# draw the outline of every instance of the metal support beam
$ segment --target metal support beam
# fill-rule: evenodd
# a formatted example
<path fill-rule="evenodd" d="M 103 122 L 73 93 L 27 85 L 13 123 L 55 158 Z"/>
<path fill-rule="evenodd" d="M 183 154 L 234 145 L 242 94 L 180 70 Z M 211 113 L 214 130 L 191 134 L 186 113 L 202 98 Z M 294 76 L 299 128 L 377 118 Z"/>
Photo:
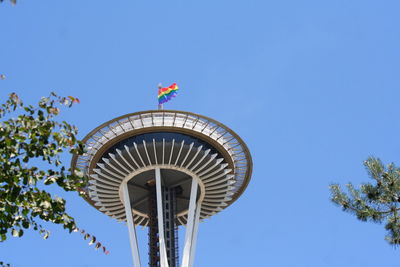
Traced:
<path fill-rule="evenodd" d="M 162 197 L 161 180 L 161 173 L 160 168 L 156 168 L 155 170 L 156 178 L 156 183 L 157 205 L 157 209 L 158 225 L 159 233 L 160 255 L 160 259 L 161 267 L 169 267 L 166 249 L 164 230 L 163 213 Z"/>
<path fill-rule="evenodd" d="M 188 218 L 185 237 L 184 251 L 183 252 L 182 267 L 190 267 L 191 257 L 193 253 L 194 245 L 194 236 L 197 236 L 197 233 L 195 233 L 195 231 L 197 232 L 196 220 L 197 215 L 196 208 L 196 200 L 197 196 L 198 184 L 197 180 L 194 178 L 192 178 L 191 192 L 190 196 L 189 209 Z"/>
<path fill-rule="evenodd" d="M 128 187 L 126 182 L 122 184 L 122 185 L 124 204 L 127 222 L 128 229 L 129 233 L 131 249 L 132 250 L 133 266 L 136 267 L 141 267 L 139 252 L 138 245 L 133 217 L 132 212 L 129 195 Z"/>
<path fill-rule="evenodd" d="M 197 241 L 198 231 L 200 220 L 200 218 L 201 204 L 198 204 L 196 210 L 195 220 L 194 225 L 194 230 L 192 236 L 192 244 L 190 253 L 189 266 L 189 267 L 193 267 L 194 263 L 195 254 Z"/>

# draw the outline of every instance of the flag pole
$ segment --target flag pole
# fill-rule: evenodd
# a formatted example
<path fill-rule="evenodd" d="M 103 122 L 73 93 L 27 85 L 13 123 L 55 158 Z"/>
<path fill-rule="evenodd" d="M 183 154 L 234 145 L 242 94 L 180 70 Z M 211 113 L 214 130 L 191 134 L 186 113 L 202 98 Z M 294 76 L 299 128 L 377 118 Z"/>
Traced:
<path fill-rule="evenodd" d="M 158 110 L 163 110 L 163 104 L 158 104 Z M 158 85 L 158 89 L 161 89 L 162 88 L 162 84 L 160 82 Z"/>

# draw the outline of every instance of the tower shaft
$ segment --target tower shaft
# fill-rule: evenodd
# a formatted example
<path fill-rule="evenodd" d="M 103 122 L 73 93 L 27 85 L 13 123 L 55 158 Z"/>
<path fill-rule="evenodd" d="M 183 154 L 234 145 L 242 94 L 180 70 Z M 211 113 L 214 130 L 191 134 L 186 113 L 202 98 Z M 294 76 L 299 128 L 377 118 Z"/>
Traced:
<path fill-rule="evenodd" d="M 164 209 L 163 207 L 164 217 L 164 229 L 166 244 L 167 254 L 169 265 L 171 267 L 177 267 L 179 263 L 178 254 L 178 240 L 176 220 L 176 200 L 177 188 L 163 187 L 163 201 Z"/>
<path fill-rule="evenodd" d="M 176 187 L 173 188 L 162 186 L 163 219 L 164 225 L 163 224 L 167 256 L 169 267 L 176 267 L 179 265 L 178 248 L 178 234 L 177 232 L 178 228 L 176 224 L 176 195 L 178 191 Z M 156 187 L 152 185 L 150 189 L 149 206 L 149 230 L 148 234 L 149 238 L 149 267 L 160 267 L 159 242 L 159 235 L 157 213 Z"/>
<path fill-rule="evenodd" d="M 149 267 L 156 267 L 160 266 L 159 247 L 158 229 L 157 210 L 156 188 L 155 186 L 151 186 L 149 190 L 149 195 L 150 193 L 149 200 L 149 216 L 148 235 L 149 239 L 148 243 L 149 247 Z"/>

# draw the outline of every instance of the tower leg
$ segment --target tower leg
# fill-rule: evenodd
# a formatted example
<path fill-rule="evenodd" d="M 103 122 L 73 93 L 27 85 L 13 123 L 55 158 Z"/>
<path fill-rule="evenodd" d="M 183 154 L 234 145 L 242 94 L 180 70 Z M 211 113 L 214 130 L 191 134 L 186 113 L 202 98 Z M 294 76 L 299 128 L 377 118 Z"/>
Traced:
<path fill-rule="evenodd" d="M 166 249 L 164 230 L 163 213 L 162 195 L 161 180 L 161 173 L 160 168 L 156 168 L 155 170 L 156 176 L 156 181 L 157 203 L 157 209 L 158 225 L 159 233 L 160 255 L 160 259 L 161 267 L 169 267 Z"/>
<path fill-rule="evenodd" d="M 200 205 L 199 203 L 196 209 L 196 212 L 194 224 L 194 229 L 192 237 L 192 242 L 190 256 L 189 263 L 189 267 L 193 267 L 195 255 L 197 241 L 197 237 L 200 220 L 201 203 Z"/>
<path fill-rule="evenodd" d="M 139 252 L 138 245 L 133 217 L 132 212 L 127 183 L 123 183 L 122 185 L 123 193 L 124 204 L 127 222 L 130 240 L 130 241 L 132 252 L 133 263 L 134 267 L 141 267 Z"/>
<path fill-rule="evenodd" d="M 190 267 L 191 262 L 191 258 L 194 254 L 194 251 L 197 234 L 198 228 L 198 223 L 200 215 L 200 206 L 196 208 L 196 202 L 198 186 L 197 180 L 194 178 L 192 178 L 192 182 L 190 198 L 189 205 L 188 218 L 185 237 L 184 251 L 183 252 L 182 267 Z M 193 260 L 192 263 L 193 265 Z"/>

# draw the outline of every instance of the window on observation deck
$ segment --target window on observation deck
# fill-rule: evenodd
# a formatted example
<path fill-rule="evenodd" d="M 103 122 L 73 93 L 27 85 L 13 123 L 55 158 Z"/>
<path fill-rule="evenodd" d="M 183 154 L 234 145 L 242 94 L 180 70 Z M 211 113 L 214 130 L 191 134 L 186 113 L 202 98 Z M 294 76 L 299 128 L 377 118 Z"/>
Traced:
<path fill-rule="evenodd" d="M 105 152 L 104 154 L 106 154 L 114 152 L 116 148 L 120 149 L 120 150 L 124 149 L 124 145 L 131 146 L 134 142 L 137 144 L 142 144 L 144 141 L 149 144 L 153 142 L 153 138 L 157 142 L 162 142 L 163 139 L 165 139 L 165 142 L 171 142 L 174 138 L 176 143 L 181 143 L 179 142 L 185 141 L 185 145 L 189 145 L 193 142 L 195 147 L 203 146 L 203 149 L 210 149 L 210 154 L 217 153 L 221 157 L 223 157 L 213 146 L 206 142 L 202 140 L 192 136 L 186 134 L 171 132 L 156 132 L 154 133 L 147 133 L 134 136 L 128 138 L 119 142 Z"/>

